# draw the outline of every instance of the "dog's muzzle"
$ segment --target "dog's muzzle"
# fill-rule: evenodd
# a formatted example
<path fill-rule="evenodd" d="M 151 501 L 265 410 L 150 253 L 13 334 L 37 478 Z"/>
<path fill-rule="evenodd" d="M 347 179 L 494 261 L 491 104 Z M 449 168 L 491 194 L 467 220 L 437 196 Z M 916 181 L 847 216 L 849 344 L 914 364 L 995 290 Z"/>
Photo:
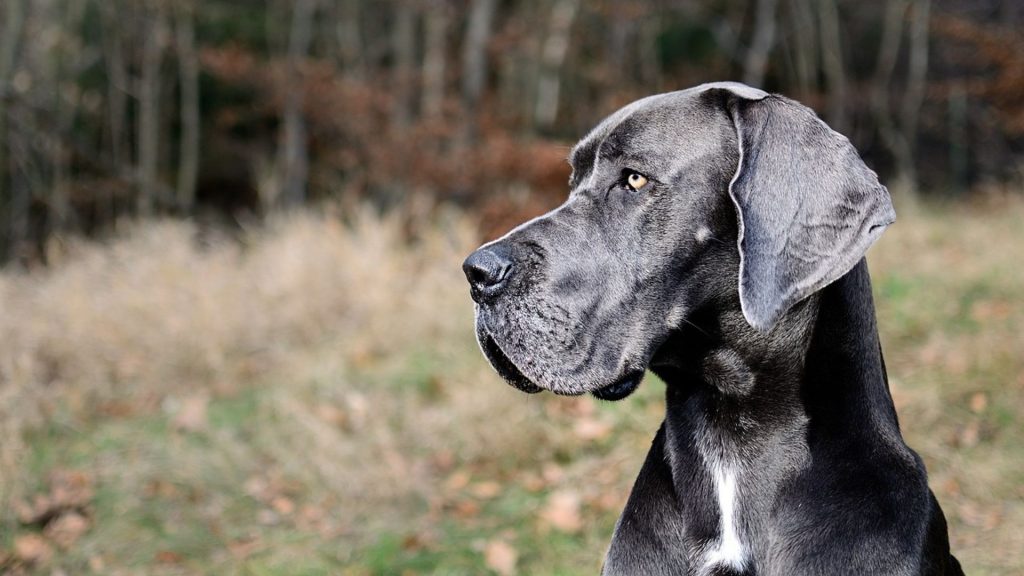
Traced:
<path fill-rule="evenodd" d="M 501 349 L 493 337 L 484 330 L 478 326 L 478 339 L 480 346 L 489 362 L 502 378 L 516 388 L 524 392 L 534 394 L 544 390 L 527 379 L 522 373 Z"/>

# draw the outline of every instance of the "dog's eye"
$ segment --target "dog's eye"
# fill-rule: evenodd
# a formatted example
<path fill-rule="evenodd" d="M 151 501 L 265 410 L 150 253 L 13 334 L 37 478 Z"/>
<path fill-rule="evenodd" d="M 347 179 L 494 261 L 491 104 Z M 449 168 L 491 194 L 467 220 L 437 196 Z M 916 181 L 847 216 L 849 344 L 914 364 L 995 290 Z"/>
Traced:
<path fill-rule="evenodd" d="M 626 184 L 634 190 L 638 191 L 648 183 L 648 178 L 641 174 L 636 172 L 629 172 L 626 177 Z"/>

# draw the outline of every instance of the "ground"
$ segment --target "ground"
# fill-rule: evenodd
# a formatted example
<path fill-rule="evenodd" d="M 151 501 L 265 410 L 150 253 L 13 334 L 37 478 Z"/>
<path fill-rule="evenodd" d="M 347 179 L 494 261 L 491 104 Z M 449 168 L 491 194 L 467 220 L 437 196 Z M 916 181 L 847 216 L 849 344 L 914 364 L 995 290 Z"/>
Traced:
<path fill-rule="evenodd" d="M 0 273 L 0 435 L 0 571 L 15 574 L 596 574 L 619 511 L 662 416 L 662 384 L 649 375 L 636 395 L 620 403 L 521 394 L 500 382 L 486 365 L 473 340 L 471 303 L 458 265 L 474 244 L 472 229 L 459 213 L 443 212 L 427 220 L 401 216 L 291 216 L 233 240 L 198 232 L 186 224 L 166 222 L 136 226 L 101 244 L 74 242 L 53 246 L 51 269 Z M 1024 357 L 1024 271 L 1016 254 L 1024 244 L 1024 201 L 1000 200 L 982 205 L 910 206 L 870 253 L 881 333 L 894 396 L 907 442 L 925 458 L 934 490 L 950 523 L 952 546 L 969 575 L 1018 574 L 1024 563 Z"/>

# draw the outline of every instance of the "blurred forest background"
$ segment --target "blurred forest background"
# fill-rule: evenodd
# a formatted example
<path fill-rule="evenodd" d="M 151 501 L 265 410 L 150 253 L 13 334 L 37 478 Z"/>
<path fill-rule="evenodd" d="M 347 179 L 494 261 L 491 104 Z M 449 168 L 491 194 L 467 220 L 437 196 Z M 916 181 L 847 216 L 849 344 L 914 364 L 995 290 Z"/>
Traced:
<path fill-rule="evenodd" d="M 472 306 L 459 263 L 480 241 L 557 204 L 567 195 L 567 151 L 600 119 L 634 98 L 717 80 L 740 80 L 802 100 L 854 143 L 896 197 L 899 219 L 869 255 L 892 393 L 909 444 L 921 453 L 950 525 L 952 548 L 971 575 L 1018 575 L 1024 570 L 1024 266 L 1024 4 L 1018 0 L 604 0 L 0 0 L 0 574 L 439 574 L 594 574 L 664 410 L 662 385 L 652 376 L 624 403 L 522 394 L 499 382 L 474 343 Z"/>
<path fill-rule="evenodd" d="M 603 116 L 637 97 L 720 79 L 740 80 L 794 97 L 815 108 L 833 127 L 849 136 L 884 180 L 925 195 L 968 195 L 980 188 L 1022 180 L 1024 64 L 1024 4 L 1016 0 L 782 0 L 683 2 L 651 1 L 347 0 L 130 0 L 4 0 L 0 15 L 0 256 L 31 260 L 46 256 L 46 240 L 69 233 L 100 234 L 125 217 L 163 215 L 251 218 L 320 200 L 369 201 L 384 207 L 412 201 L 450 200 L 483 211 L 488 227 L 496 229 L 557 201 L 565 191 L 567 147 Z"/>

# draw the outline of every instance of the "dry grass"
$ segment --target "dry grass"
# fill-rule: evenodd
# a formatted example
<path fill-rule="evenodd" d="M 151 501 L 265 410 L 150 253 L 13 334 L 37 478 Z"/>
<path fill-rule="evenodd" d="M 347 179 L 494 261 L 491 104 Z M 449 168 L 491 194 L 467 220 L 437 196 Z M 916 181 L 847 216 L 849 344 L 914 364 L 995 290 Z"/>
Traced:
<path fill-rule="evenodd" d="M 136 227 L 109 244 L 75 244 L 61 263 L 44 272 L 0 274 L 0 568 L 48 573 L 54 566 L 71 573 L 397 573 L 474 574 L 486 570 L 491 552 L 514 553 L 524 573 L 594 573 L 614 521 L 661 415 L 660 385 L 652 381 L 627 402 L 610 405 L 583 398 L 527 397 L 499 383 L 482 360 L 471 335 L 472 311 L 458 264 L 474 243 L 470 224 L 455 213 L 413 222 L 421 231 L 411 243 L 407 218 L 359 214 L 343 225 L 335 218 L 299 214 L 276 221 L 239 242 L 200 237 L 189 224 L 165 222 Z M 1024 540 L 1014 527 L 1024 522 L 1024 440 L 1019 423 L 1024 412 L 1024 274 L 1011 253 L 1024 244 L 1024 203 L 1011 202 L 995 210 L 933 209 L 902 217 L 871 255 L 881 325 L 894 394 L 908 440 L 925 458 L 951 525 L 955 550 L 972 574 L 1011 574 L 1024 563 Z M 54 496 L 67 474 L 80 474 L 89 487 L 88 528 L 63 547 L 51 521 L 28 520 L 22 504 L 35 495 Z M 16 546 L 39 532 L 51 550 L 38 558 L 25 558 Z"/>

